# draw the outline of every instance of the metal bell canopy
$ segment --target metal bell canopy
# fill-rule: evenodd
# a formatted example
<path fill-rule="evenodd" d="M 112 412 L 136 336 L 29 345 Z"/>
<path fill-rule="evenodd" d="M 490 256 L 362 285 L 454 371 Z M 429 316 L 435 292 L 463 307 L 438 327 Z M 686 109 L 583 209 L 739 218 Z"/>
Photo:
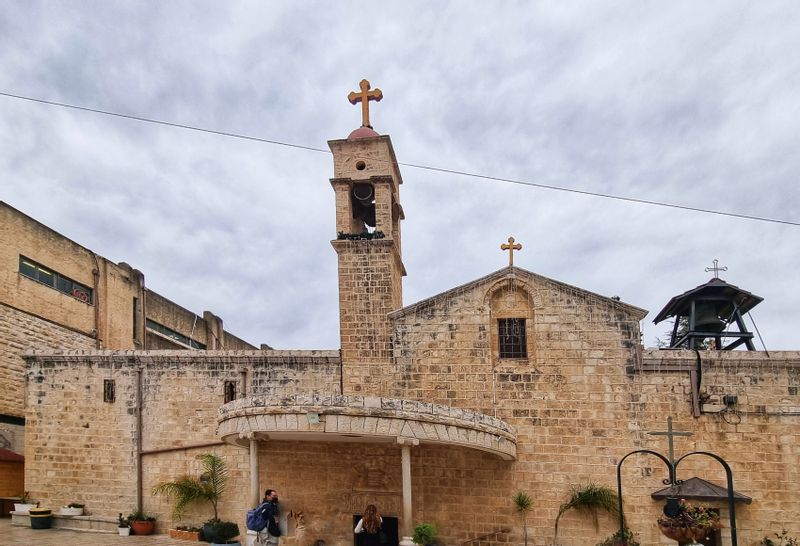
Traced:
<path fill-rule="evenodd" d="M 715 348 L 719 350 L 731 350 L 743 344 L 750 350 L 756 350 L 752 341 L 753 334 L 746 329 L 742 316 L 762 301 L 762 297 L 757 296 L 719 279 L 716 275 L 719 269 L 715 259 L 715 277 L 708 282 L 671 299 L 653 320 L 655 324 L 674 316 L 675 320 L 670 342 L 670 348 L 699 348 L 704 339 L 712 338 L 715 342 Z M 723 345 L 723 339 L 732 340 L 727 345 Z"/>

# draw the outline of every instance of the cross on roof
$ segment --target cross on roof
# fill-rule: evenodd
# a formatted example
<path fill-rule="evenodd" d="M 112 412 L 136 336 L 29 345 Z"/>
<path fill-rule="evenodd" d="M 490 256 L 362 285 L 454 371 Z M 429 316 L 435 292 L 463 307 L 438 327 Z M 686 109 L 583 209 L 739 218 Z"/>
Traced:
<path fill-rule="evenodd" d="M 370 90 L 370 82 L 363 78 L 359 84 L 360 92 L 350 92 L 348 95 L 348 99 L 351 104 L 362 103 L 362 126 L 365 127 L 372 128 L 369 118 L 369 101 L 373 100 L 377 102 L 383 98 L 382 90 L 376 89 Z"/>
<path fill-rule="evenodd" d="M 522 245 L 518 243 L 514 245 L 515 241 L 514 237 L 508 237 L 508 244 L 503 243 L 500 247 L 502 251 L 509 250 L 509 266 L 513 266 L 513 254 L 514 250 L 522 250 Z"/>
<path fill-rule="evenodd" d="M 674 456 L 674 449 L 673 440 L 674 436 L 690 436 L 694 433 L 683 431 L 673 431 L 672 422 L 672 417 L 670 416 L 667 420 L 667 431 L 656 431 L 648 432 L 648 434 L 656 436 L 668 436 L 669 442 L 669 458 L 670 462 L 674 464 L 675 461 Z"/>
<path fill-rule="evenodd" d="M 713 266 L 711 267 L 706 267 L 704 271 L 709 272 L 713 271 L 714 273 L 714 278 L 719 278 L 719 272 L 722 271 L 726 271 L 728 270 L 727 266 L 719 267 L 718 264 L 718 259 L 714 259 L 713 262 Z"/>

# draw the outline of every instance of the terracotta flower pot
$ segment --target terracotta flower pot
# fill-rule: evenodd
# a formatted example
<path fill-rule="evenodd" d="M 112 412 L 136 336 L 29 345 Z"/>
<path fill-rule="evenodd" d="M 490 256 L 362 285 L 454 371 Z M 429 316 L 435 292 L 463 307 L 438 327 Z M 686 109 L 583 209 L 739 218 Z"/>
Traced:
<path fill-rule="evenodd" d="M 715 530 L 714 526 L 677 527 L 670 527 L 659 524 L 659 528 L 663 535 L 673 540 L 680 542 L 696 541 L 705 537 Z"/>
<path fill-rule="evenodd" d="M 155 521 L 147 521 L 135 520 L 130 522 L 132 534 L 137 535 L 149 535 L 153 533 L 155 528 Z"/>

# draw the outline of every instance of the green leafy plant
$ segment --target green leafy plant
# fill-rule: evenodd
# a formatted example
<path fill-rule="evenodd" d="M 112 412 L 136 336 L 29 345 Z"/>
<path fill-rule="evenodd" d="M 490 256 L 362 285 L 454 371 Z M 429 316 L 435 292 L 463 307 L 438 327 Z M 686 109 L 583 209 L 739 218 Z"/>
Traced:
<path fill-rule="evenodd" d="M 237 524 L 233 522 L 216 519 L 207 521 L 203 529 L 203 533 L 206 539 L 215 543 L 227 543 L 232 539 L 240 534 L 240 531 Z"/>
<path fill-rule="evenodd" d="M 156 521 L 156 517 L 152 516 L 145 513 L 140 508 L 136 511 L 129 515 L 127 519 L 132 522 L 135 521 Z"/>
<path fill-rule="evenodd" d="M 211 504 L 214 515 L 212 521 L 218 521 L 218 502 L 226 488 L 228 475 L 227 469 L 224 460 L 218 455 L 211 453 L 205 453 L 196 457 L 202 462 L 203 472 L 199 477 L 183 476 L 174 481 L 161 483 L 153 488 L 153 494 L 163 494 L 174 498 L 173 515 L 180 520 L 185 511 L 188 504 L 205 501 Z"/>
<path fill-rule="evenodd" d="M 599 522 L 598 520 L 599 512 L 603 511 L 613 516 L 619 517 L 619 499 L 616 492 L 612 489 L 608 487 L 595 484 L 591 482 L 584 486 L 572 486 L 569 500 L 561 504 L 555 522 L 555 535 L 557 538 L 558 532 L 559 521 L 563 514 L 572 509 L 577 511 L 591 514 L 593 518 L 595 529 L 599 529 Z"/>
<path fill-rule="evenodd" d="M 706 507 L 699 505 L 695 506 L 684 499 L 680 499 L 678 514 L 673 517 L 664 515 L 658 518 L 658 524 L 663 527 L 668 528 L 677 528 L 700 527 L 718 529 L 721 525 L 718 509 Z"/>
<path fill-rule="evenodd" d="M 22 494 L 18 495 L 20 504 L 31 504 L 32 502 L 29 491 L 24 491 Z"/>
<path fill-rule="evenodd" d="M 765 537 L 759 542 L 759 546 L 800 546 L 800 540 L 794 537 L 790 537 L 787 530 L 783 529 L 780 533 L 776 533 L 774 534 L 778 541 L 776 542 L 769 538 Z"/>
<path fill-rule="evenodd" d="M 435 525 L 427 523 L 421 523 L 414 528 L 412 539 L 414 543 L 423 546 L 435 544 L 437 532 Z"/>
<path fill-rule="evenodd" d="M 130 527 L 130 521 L 129 517 L 123 517 L 122 513 L 119 513 L 118 518 L 118 527 L 122 528 L 126 528 Z"/>
<path fill-rule="evenodd" d="M 601 542 L 597 543 L 596 546 L 640 546 L 640 544 L 631 530 L 626 527 L 624 527 L 622 531 L 618 531 Z"/>
<path fill-rule="evenodd" d="M 528 494 L 521 490 L 512 497 L 512 501 L 515 509 L 522 519 L 523 525 L 523 534 L 525 546 L 528 544 L 528 538 L 527 521 L 526 517 L 528 512 L 532 509 L 533 503 L 532 499 Z"/>

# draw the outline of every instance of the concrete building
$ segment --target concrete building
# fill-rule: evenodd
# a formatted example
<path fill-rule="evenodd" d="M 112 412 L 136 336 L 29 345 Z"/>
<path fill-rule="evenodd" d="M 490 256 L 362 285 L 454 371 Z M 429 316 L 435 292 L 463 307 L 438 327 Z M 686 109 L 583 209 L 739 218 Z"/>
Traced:
<path fill-rule="evenodd" d="M 0 204 L 0 446 L 22 454 L 24 433 L 25 365 L 20 352 L 32 347 L 62 350 L 73 349 L 251 349 L 255 347 L 224 330 L 222 319 L 206 310 L 201 317 L 146 288 L 143 274 L 126 263 L 115 263 L 76 243 L 1 201 Z"/>
<path fill-rule="evenodd" d="M 562 516 L 556 538 L 553 521 L 572 489 L 591 482 L 615 488 L 617 466 L 630 451 L 644 449 L 666 452 L 667 439 L 647 433 L 662 430 L 672 416 L 675 428 L 693 434 L 676 438 L 676 457 L 691 451 L 710 451 L 726 459 L 734 472 L 736 491 L 754 499 L 736 510 L 739 544 L 750 545 L 784 527 L 797 534 L 800 529 L 800 396 L 800 352 L 645 350 L 640 343 L 640 324 L 647 311 L 510 265 L 424 301 L 405 306 L 402 301 L 401 178 L 390 138 L 361 126 L 346 139 L 331 141 L 336 238 L 331 242 L 339 259 L 340 351 L 209 350 L 177 352 L 97 349 L 92 335 L 59 351 L 40 349 L 27 352 L 27 403 L 26 482 L 33 496 L 52 507 L 79 497 L 96 516 L 111 517 L 139 506 L 158 515 L 161 530 L 172 524 L 169 501 L 149 493 L 156 483 L 199 471 L 196 455 L 210 450 L 226 458 L 232 483 L 219 505 L 222 517 L 243 524 L 244 515 L 267 486 L 279 490 L 287 533 L 281 544 L 307 546 L 320 539 L 330 546 L 353 544 L 353 519 L 371 502 L 384 516 L 391 544 L 399 544 L 419 522 L 436 523 L 444 546 L 520 544 L 523 525 L 510 500 L 521 489 L 535 501 L 527 519 L 529 544 L 592 545 L 616 530 L 617 521 L 601 513 L 596 530 L 593 518 L 573 510 Z M 626 520 L 643 545 L 668 544 L 655 524 L 664 502 L 653 498 L 669 474 L 657 458 L 630 457 L 622 469 Z M 680 467 L 678 478 L 696 477 L 725 486 L 725 472 L 713 458 L 690 457 Z M 712 500 L 726 525 L 709 543 L 729 544 L 727 504 Z M 212 514 L 202 506 L 193 506 L 183 523 L 200 523 Z M 97 280 L 66 266 L 63 273 L 91 288 Z M 121 266 L 116 283 L 126 287 L 133 274 Z M 130 288 L 121 299 L 129 311 L 137 290 Z M 97 323 L 89 312 L 82 327 L 91 333 Z M 45 265 L 48 259 L 35 255 L 29 258 Z"/>

